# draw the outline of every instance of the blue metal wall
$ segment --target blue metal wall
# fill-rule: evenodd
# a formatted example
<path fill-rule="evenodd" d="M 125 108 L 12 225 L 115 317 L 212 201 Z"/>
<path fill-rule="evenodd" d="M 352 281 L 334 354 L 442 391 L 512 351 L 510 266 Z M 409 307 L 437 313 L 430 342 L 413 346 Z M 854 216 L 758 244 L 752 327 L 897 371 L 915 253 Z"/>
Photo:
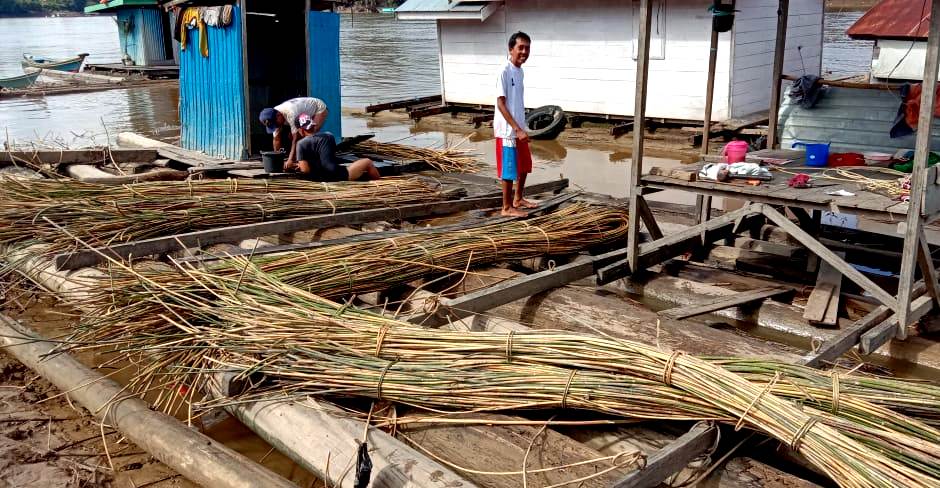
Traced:
<path fill-rule="evenodd" d="M 338 14 L 327 12 L 310 12 L 308 25 L 309 33 L 310 57 L 309 94 L 326 102 L 330 114 L 322 130 L 330 132 L 340 141 L 342 140 L 342 112 L 340 70 L 340 38 L 339 34 L 340 18 Z"/>
<path fill-rule="evenodd" d="M 186 49 L 180 53 L 180 102 L 181 142 L 182 147 L 203 152 L 209 155 L 231 159 L 244 159 L 247 155 L 247 132 L 246 103 L 244 85 L 244 65 L 242 55 L 242 26 L 240 9 L 236 6 L 232 25 L 225 27 L 208 27 L 209 57 L 200 55 L 198 30 L 194 29 L 188 32 Z"/>
<path fill-rule="evenodd" d="M 163 64 L 169 57 L 165 47 L 163 17 L 158 9 L 150 8 L 135 8 L 117 10 L 117 20 L 122 53 L 127 53 L 137 66 L 147 66 L 155 64 Z"/>

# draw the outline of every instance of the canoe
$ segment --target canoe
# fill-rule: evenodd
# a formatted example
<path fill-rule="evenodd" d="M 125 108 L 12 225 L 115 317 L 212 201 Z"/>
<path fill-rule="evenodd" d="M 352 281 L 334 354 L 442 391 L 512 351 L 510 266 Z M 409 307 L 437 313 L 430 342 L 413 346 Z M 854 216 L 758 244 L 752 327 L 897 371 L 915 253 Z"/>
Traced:
<path fill-rule="evenodd" d="M 381 13 L 388 14 L 395 13 L 395 8 L 387 7 L 385 8 L 381 8 L 380 11 Z"/>
<path fill-rule="evenodd" d="M 7 89 L 17 89 L 26 88 L 32 85 L 36 81 L 42 70 L 38 70 L 31 73 L 11 78 L 0 78 L 0 88 Z"/>
<path fill-rule="evenodd" d="M 42 58 L 38 58 L 24 54 L 24 59 L 21 63 L 24 68 L 34 68 L 73 72 L 79 72 L 85 59 L 90 54 L 80 54 L 74 58 L 63 60 L 51 60 Z"/>

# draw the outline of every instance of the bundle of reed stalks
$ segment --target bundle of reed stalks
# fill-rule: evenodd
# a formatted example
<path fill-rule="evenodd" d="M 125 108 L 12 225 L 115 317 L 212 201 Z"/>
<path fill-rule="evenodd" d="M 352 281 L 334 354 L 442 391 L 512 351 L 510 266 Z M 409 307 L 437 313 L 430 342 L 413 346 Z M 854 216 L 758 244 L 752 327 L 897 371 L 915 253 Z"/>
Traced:
<path fill-rule="evenodd" d="M 474 173 L 485 167 L 485 163 L 476 155 L 469 151 L 459 149 L 460 144 L 441 150 L 431 149 L 392 143 L 383 143 L 369 140 L 357 144 L 350 149 L 359 154 L 379 156 L 384 159 L 399 161 L 412 161 L 416 160 L 426 162 L 433 168 L 441 172 L 462 173 Z"/>
<path fill-rule="evenodd" d="M 155 182 L 116 186 L 82 183 L 71 180 L 22 181 L 0 176 L 0 245 L 35 240 L 53 244 L 52 250 L 60 252 L 76 245 L 74 240 L 44 220 L 43 216 L 68 229 L 73 234 L 96 246 L 224 226 L 245 224 L 300 216 L 438 201 L 448 196 L 437 183 L 422 178 L 389 178 L 366 183 L 349 182 L 323 183 L 295 180 L 246 181 L 237 179 L 170 182 Z"/>
<path fill-rule="evenodd" d="M 286 254 L 222 259 L 207 266 L 208 273 L 238 278 L 250 266 L 280 281 L 322 296 L 341 297 L 384 290 L 433 274 L 464 276 L 474 268 L 499 261 L 516 260 L 545 255 L 561 255 L 575 253 L 592 247 L 610 245 L 627 238 L 628 216 L 623 210 L 574 204 L 544 216 L 475 227 L 442 234 L 405 234 L 391 238 L 326 246 Z M 171 332 L 173 327 L 162 318 L 164 311 L 155 296 L 162 293 L 148 283 L 158 283 L 162 287 L 199 293 L 202 289 L 190 276 L 186 267 L 158 267 L 130 269 L 111 267 L 108 283 L 84 304 L 91 308 L 90 317 L 78 340 L 91 343 L 119 341 L 121 335 Z M 122 329 L 110 328 L 112 320 L 128 322 Z"/>
<path fill-rule="evenodd" d="M 307 395 L 382 399 L 438 412 L 454 412 L 544 408 L 574 408 L 633 418 L 658 419 L 713 419 L 756 430 L 790 446 L 844 487 L 897 486 L 940 486 L 940 445 L 923 437 L 936 438 L 936 431 L 902 415 L 853 399 L 853 416 L 828 412 L 788 400 L 772 392 L 777 384 L 787 382 L 784 372 L 776 371 L 768 383 L 754 382 L 708 361 L 625 340 L 554 332 L 494 333 L 429 330 L 344 306 L 285 284 L 252 266 L 240 276 L 220 276 L 196 269 L 186 271 L 203 292 L 174 290 L 150 281 L 149 285 L 162 293 L 156 297 L 176 332 L 163 334 L 137 334 L 120 342 L 119 349 L 125 354 L 145 356 L 131 385 L 141 391 L 165 391 L 168 384 L 184 381 L 198 388 L 219 371 L 233 371 L 244 377 L 262 376 L 265 380 L 234 401 L 289 399 Z M 865 411 L 893 416 L 890 425 L 865 415 Z M 891 425 L 910 425 L 920 437 L 895 429 Z M 171 394 L 164 399 L 169 406 L 184 401 Z"/>

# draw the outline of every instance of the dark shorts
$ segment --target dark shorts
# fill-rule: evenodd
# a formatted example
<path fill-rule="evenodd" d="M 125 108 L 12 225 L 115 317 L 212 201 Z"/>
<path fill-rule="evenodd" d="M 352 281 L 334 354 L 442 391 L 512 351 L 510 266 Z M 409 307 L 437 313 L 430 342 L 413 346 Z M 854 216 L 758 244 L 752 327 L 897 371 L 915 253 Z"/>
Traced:
<path fill-rule="evenodd" d="M 331 182 L 340 181 L 347 181 L 349 177 L 348 171 L 341 160 L 336 157 L 336 144 L 335 139 L 330 133 L 319 133 L 304 138 L 298 143 L 296 157 L 297 161 L 306 161 L 312 171 L 304 176 L 314 180 Z"/>

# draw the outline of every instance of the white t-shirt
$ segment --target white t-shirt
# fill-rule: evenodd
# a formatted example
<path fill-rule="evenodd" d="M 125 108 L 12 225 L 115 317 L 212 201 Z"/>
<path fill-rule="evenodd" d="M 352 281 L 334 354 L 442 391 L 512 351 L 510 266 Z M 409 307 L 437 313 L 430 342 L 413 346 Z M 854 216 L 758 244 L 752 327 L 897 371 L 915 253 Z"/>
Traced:
<path fill-rule="evenodd" d="M 524 71 L 508 60 L 498 73 L 496 83 L 496 97 L 505 97 L 507 108 L 518 126 L 525 128 L 524 81 Z M 494 136 L 503 139 L 515 139 L 515 132 L 497 107 L 494 116 Z"/>
<path fill-rule="evenodd" d="M 307 97 L 300 97 L 285 101 L 274 108 L 284 116 L 291 129 L 292 133 L 296 132 L 299 125 L 298 119 L 301 114 L 307 114 L 313 117 L 327 109 L 325 102 L 317 98 Z"/>

